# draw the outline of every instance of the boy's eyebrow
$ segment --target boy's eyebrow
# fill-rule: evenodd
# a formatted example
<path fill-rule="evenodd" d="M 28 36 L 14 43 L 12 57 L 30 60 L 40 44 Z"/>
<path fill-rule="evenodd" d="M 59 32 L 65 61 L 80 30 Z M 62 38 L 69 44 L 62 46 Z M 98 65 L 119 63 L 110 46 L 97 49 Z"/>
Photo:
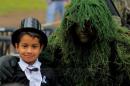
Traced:
<path fill-rule="evenodd" d="M 23 45 L 29 45 L 26 43 L 20 43 Z M 31 44 L 34 45 L 39 45 L 39 43 L 34 43 L 36 44 Z"/>

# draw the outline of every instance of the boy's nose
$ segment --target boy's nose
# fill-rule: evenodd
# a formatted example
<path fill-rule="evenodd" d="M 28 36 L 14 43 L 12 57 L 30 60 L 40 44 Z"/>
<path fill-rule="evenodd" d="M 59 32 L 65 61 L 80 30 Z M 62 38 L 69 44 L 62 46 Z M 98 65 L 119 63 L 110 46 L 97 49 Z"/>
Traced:
<path fill-rule="evenodd" d="M 27 52 L 32 52 L 32 48 L 28 47 L 30 48 L 27 48 Z"/>

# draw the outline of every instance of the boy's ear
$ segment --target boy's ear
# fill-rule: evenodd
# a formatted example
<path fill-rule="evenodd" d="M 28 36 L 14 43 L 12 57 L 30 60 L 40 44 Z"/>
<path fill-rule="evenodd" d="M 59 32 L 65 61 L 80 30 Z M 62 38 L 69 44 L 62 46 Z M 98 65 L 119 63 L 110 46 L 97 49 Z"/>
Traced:
<path fill-rule="evenodd" d="M 41 45 L 41 50 L 45 49 L 44 48 L 44 45 Z"/>
<path fill-rule="evenodd" d="M 18 43 L 15 43 L 15 48 L 17 52 L 18 50 Z"/>

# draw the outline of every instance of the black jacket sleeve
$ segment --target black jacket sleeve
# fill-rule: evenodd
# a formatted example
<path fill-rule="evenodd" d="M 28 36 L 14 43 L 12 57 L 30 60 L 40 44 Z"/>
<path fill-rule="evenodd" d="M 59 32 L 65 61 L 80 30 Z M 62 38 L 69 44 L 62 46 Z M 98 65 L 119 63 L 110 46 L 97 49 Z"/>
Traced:
<path fill-rule="evenodd" d="M 5 82 L 8 78 L 13 76 L 14 70 L 15 65 L 16 66 L 18 59 L 17 57 L 13 56 L 2 56 L 0 59 L 0 85 L 4 83 L 2 82 Z"/>

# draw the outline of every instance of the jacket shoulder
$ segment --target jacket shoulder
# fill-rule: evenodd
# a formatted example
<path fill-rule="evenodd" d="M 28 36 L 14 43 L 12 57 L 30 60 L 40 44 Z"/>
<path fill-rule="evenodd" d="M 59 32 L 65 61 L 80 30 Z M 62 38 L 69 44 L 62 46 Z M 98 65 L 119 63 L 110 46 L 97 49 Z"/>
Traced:
<path fill-rule="evenodd" d="M 14 62 L 18 62 L 19 58 L 16 56 L 8 55 L 4 55 L 6 56 L 1 56 L 0 59 L 0 66 L 7 63 L 8 62 L 12 62 L 10 63 Z"/>

